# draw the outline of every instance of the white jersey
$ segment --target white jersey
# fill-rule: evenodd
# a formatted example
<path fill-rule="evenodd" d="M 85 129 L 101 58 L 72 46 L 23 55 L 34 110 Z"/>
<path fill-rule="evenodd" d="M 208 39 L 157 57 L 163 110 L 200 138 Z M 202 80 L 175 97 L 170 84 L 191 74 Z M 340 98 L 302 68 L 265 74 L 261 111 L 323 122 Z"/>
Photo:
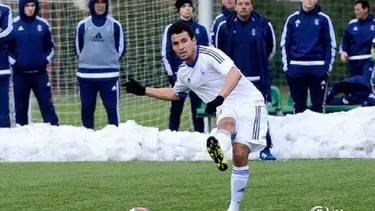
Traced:
<path fill-rule="evenodd" d="M 217 48 L 204 46 L 197 46 L 197 56 L 192 66 L 184 62 L 180 66 L 177 73 L 177 80 L 173 89 L 176 94 L 183 92 L 193 91 L 206 103 L 207 103 L 215 99 L 219 94 L 224 86 L 227 74 L 235 65 L 234 63 L 227 55 Z M 254 85 L 243 75 L 235 88 L 226 98 L 223 105 L 232 105 L 245 104 L 255 106 L 264 106 L 264 99 L 262 95 Z"/>

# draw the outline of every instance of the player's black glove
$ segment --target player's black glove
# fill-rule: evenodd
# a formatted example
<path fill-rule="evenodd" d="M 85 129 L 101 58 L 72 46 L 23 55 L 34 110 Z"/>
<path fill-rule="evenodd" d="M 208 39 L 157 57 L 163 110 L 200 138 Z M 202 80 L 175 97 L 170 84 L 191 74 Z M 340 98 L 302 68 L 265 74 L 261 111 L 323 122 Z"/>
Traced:
<path fill-rule="evenodd" d="M 168 74 L 168 80 L 171 86 L 173 87 L 174 86 L 177 79 L 176 75 L 169 76 Z"/>
<path fill-rule="evenodd" d="M 220 96 L 218 96 L 212 101 L 206 104 L 205 113 L 211 114 L 216 112 L 216 108 L 221 105 L 224 101 L 224 97 L 223 97 L 219 95 Z"/>
<path fill-rule="evenodd" d="M 125 89 L 127 93 L 131 93 L 140 96 L 144 96 L 145 94 L 146 88 L 140 84 L 135 80 L 133 78 L 129 78 L 129 81 L 124 84 L 125 85 Z"/>

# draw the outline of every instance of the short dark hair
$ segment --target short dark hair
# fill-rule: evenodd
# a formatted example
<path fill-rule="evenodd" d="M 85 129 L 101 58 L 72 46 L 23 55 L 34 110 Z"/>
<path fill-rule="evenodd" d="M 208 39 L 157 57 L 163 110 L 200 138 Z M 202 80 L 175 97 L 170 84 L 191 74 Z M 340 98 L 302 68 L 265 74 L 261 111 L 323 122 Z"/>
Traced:
<path fill-rule="evenodd" d="M 170 26 L 168 32 L 171 37 L 174 34 L 179 34 L 185 32 L 187 32 L 190 38 L 193 39 L 195 36 L 191 27 L 187 24 L 179 20 L 180 21 L 177 21 Z"/>
<path fill-rule="evenodd" d="M 370 10 L 370 5 L 368 1 L 366 0 L 356 0 L 354 5 L 361 4 L 363 9 L 366 9 L 367 8 L 369 12 Z"/>

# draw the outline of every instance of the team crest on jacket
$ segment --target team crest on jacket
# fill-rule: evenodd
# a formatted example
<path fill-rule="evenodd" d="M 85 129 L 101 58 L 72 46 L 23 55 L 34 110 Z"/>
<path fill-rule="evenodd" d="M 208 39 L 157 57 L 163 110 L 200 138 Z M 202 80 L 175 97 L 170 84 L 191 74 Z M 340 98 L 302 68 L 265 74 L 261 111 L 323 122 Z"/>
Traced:
<path fill-rule="evenodd" d="M 314 21 L 315 25 L 317 25 L 318 27 L 319 23 L 319 19 L 315 19 Z"/>
<path fill-rule="evenodd" d="M 196 28 L 195 31 L 196 34 L 200 34 L 200 32 L 199 28 Z"/>
<path fill-rule="evenodd" d="M 299 25 L 301 22 L 298 18 L 295 22 L 295 26 L 298 27 L 299 27 Z"/>
<path fill-rule="evenodd" d="M 253 28 L 251 32 L 252 36 L 256 36 L 256 30 L 254 29 Z"/>
<path fill-rule="evenodd" d="M 42 27 L 39 23 L 37 26 L 37 29 L 40 33 L 42 31 Z"/>
<path fill-rule="evenodd" d="M 371 29 L 370 27 L 371 31 L 374 31 L 375 29 L 375 25 L 371 25 Z"/>

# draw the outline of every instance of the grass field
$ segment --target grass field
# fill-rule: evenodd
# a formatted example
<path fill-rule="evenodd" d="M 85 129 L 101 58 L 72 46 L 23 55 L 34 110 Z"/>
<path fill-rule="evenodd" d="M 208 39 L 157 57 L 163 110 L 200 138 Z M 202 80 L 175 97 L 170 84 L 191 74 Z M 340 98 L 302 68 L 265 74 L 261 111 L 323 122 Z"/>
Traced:
<path fill-rule="evenodd" d="M 81 163 L 0 163 L 0 210 L 15 211 L 26 210 L 30 211 L 53 210 L 101 210 L 126 211 L 135 206 L 143 206 L 148 208 L 152 211 L 185 211 L 226 210 L 230 197 L 229 187 L 230 171 L 220 173 L 211 162 L 85 162 Z M 256 210 L 261 211 L 308 211 L 314 206 L 319 205 L 346 211 L 356 210 L 360 211 L 374 210 L 375 205 L 374 194 L 375 164 L 374 160 L 345 159 L 331 160 L 296 160 L 269 162 L 255 161 L 251 162 L 251 175 L 248 188 L 244 198 L 241 210 L 248 211 Z"/>

